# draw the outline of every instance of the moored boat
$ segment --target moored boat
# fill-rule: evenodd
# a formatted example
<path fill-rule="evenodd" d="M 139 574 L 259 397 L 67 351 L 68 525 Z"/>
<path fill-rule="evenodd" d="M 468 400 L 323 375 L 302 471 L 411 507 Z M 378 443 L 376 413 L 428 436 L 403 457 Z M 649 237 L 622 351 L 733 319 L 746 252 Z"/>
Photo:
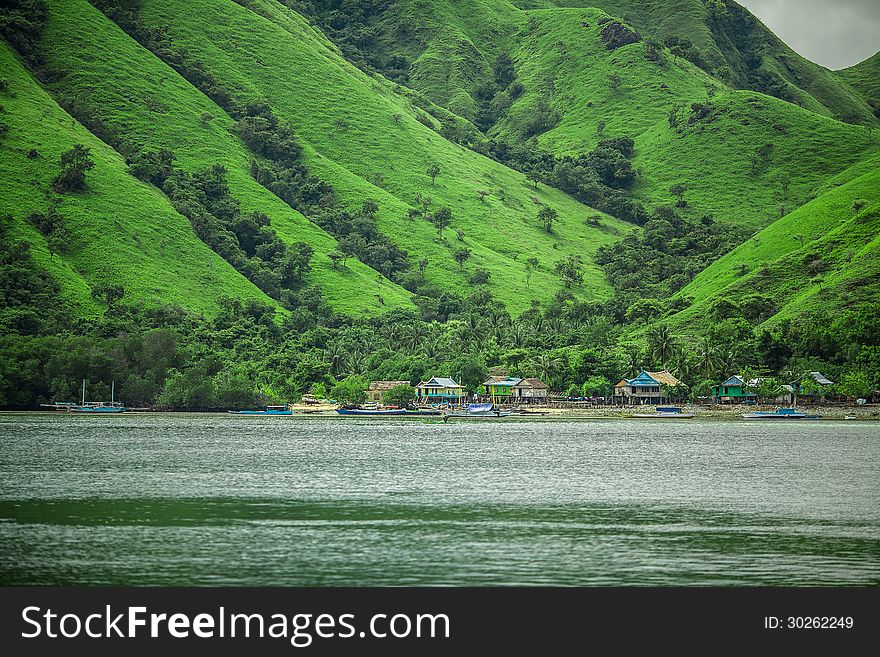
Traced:
<path fill-rule="evenodd" d="M 82 398 L 80 403 L 70 402 L 54 402 L 51 404 L 41 404 L 42 407 L 47 407 L 62 411 L 73 413 L 88 414 L 116 414 L 125 412 L 128 410 L 122 402 L 115 401 L 115 380 L 111 385 L 111 402 L 105 402 L 101 401 L 91 402 L 85 402 L 86 390 L 86 379 L 82 380 Z"/>
<path fill-rule="evenodd" d="M 743 418 L 749 420 L 804 420 L 819 419 L 820 415 L 812 415 L 790 408 L 780 408 L 773 411 L 758 411 L 742 414 Z"/>
<path fill-rule="evenodd" d="M 683 413 L 681 408 L 677 407 L 656 407 L 655 413 L 640 413 L 634 414 L 630 417 L 636 418 L 649 419 L 686 419 L 693 418 L 695 415 L 688 413 Z"/>
<path fill-rule="evenodd" d="M 488 419 L 494 419 L 511 416 L 513 412 L 497 410 L 492 403 L 480 403 L 478 404 L 469 404 L 465 409 L 448 411 L 444 413 L 444 421 L 453 418 Z"/>
<path fill-rule="evenodd" d="M 396 408 L 392 409 L 349 409 L 341 408 L 336 410 L 337 414 L 348 416 L 394 416 L 405 415 L 409 412 L 405 409 Z"/>
<path fill-rule="evenodd" d="M 285 406 L 281 405 L 282 406 L 268 406 L 264 409 L 258 410 L 232 410 L 226 411 L 230 414 L 254 416 L 289 416 L 293 415 L 293 411 Z"/>

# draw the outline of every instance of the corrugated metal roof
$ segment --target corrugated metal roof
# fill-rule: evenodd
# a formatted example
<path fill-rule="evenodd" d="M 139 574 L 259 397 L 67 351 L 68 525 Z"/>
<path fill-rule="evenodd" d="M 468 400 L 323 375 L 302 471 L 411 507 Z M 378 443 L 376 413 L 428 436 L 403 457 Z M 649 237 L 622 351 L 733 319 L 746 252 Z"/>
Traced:
<path fill-rule="evenodd" d="M 544 389 L 550 389 L 544 382 L 539 379 L 535 378 L 524 378 L 514 387 L 521 388 Z"/>
<path fill-rule="evenodd" d="M 462 387 L 451 378 L 445 377 L 434 377 L 424 383 L 420 383 L 418 387 L 429 387 L 452 388 Z"/>

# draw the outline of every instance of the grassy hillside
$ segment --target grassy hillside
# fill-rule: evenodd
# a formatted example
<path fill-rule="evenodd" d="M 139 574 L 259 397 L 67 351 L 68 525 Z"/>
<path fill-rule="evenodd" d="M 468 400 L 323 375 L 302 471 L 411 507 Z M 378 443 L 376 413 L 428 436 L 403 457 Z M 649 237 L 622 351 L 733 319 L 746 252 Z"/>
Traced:
<path fill-rule="evenodd" d="M 720 13 L 711 11 L 703 0 L 550 0 L 556 6 L 598 7 L 627 21 L 643 34 L 664 42 L 670 36 L 682 37 L 691 41 L 712 71 L 721 78 L 739 88 L 767 91 L 764 84 L 778 82 L 780 90 L 792 101 L 812 111 L 857 122 L 873 124 L 876 120 L 864 99 L 840 82 L 835 73 L 798 55 L 747 10 L 731 0 L 723 0 L 726 10 Z"/>
<path fill-rule="evenodd" d="M 704 325 L 712 319 L 711 306 L 723 297 L 741 305 L 754 295 L 765 295 L 771 303 L 770 312 L 757 319 L 767 319 L 772 313 L 774 321 L 817 309 L 831 310 L 837 307 L 855 307 L 876 300 L 880 284 L 880 154 L 829 180 L 814 199 L 761 231 L 748 241 L 713 263 L 680 292 L 680 296 L 694 298 L 691 307 L 673 317 L 672 322 L 680 326 Z"/>
<path fill-rule="evenodd" d="M 669 186 L 683 182 L 691 188 L 688 197 L 694 217 L 711 211 L 716 219 L 760 227 L 777 218 L 784 200 L 787 211 L 809 199 L 817 183 L 857 162 L 862 152 L 878 142 L 867 129 L 827 119 L 832 111 L 798 88 L 804 108 L 759 94 L 732 91 L 731 87 L 666 48 L 651 60 L 644 40 L 610 50 L 600 35 L 611 16 L 624 15 L 646 38 L 685 34 L 704 49 L 714 48 L 716 65 L 726 65 L 702 0 L 637 3 L 617 2 L 597 3 L 608 11 L 573 6 L 589 3 L 518 2 L 459 2 L 455 0 L 398 0 L 370 23 L 379 36 L 362 44 L 362 50 L 387 63 L 386 53 L 394 53 L 411 63 L 408 84 L 433 100 L 474 119 L 480 87 L 493 79 L 492 64 L 500 52 L 511 54 L 522 90 L 487 134 L 514 143 L 535 144 L 558 155 L 588 153 L 602 138 L 630 135 L 637 140 L 636 164 L 641 177 L 635 193 L 651 206 L 670 202 Z M 812 72 L 799 77 L 823 88 L 833 86 L 827 97 L 855 98 L 862 111 L 868 105 L 828 71 L 799 58 L 757 23 L 751 44 L 766 55 L 767 67 L 785 54 L 786 61 L 797 61 Z M 689 125 L 694 102 L 713 106 L 712 119 Z M 751 161 L 765 144 L 774 144 L 759 165 L 753 168 Z M 673 129 L 668 122 L 671 110 L 680 123 Z M 539 130 L 533 127 L 542 116 L 549 118 Z M 788 178 L 788 189 L 784 194 L 779 183 Z M 846 103 L 833 112 L 846 115 Z"/>
<path fill-rule="evenodd" d="M 231 1 L 203 0 L 197 3 L 144 1 L 141 6 L 141 21 L 149 29 L 161 28 L 172 47 L 185 49 L 240 101 L 266 100 L 278 116 L 291 124 L 304 147 L 309 169 L 331 182 L 342 200 L 354 204 L 371 197 L 379 204 L 379 229 L 411 254 L 412 261 L 427 259 L 426 278 L 435 285 L 465 293 L 476 288 L 467 281 L 477 267 L 491 272 L 488 289 L 514 313 L 527 309 L 532 298 L 548 301 L 562 285 L 552 266 L 567 255 L 578 255 L 585 261 L 585 283 L 572 289 L 575 295 L 587 299 L 604 297 L 610 292 L 599 269 L 591 261 L 595 248 L 618 239 L 632 227 L 605 216 L 601 227 L 588 226 L 585 220 L 596 212 L 559 192 L 542 186 L 536 190 L 523 175 L 448 141 L 416 119 L 420 114 L 405 96 L 394 95 L 391 84 L 367 76 L 346 62 L 303 18 L 277 2 L 259 0 L 245 8 Z M 452 223 L 439 240 L 433 226 L 424 220 L 407 221 L 406 212 L 418 193 L 433 198 L 433 207 L 449 206 L 453 213 Z M 544 204 L 556 209 L 559 215 L 552 234 L 543 231 L 536 215 Z M 536 256 L 541 266 L 532 276 L 530 289 L 525 288 L 525 260 Z M 454 250 L 461 247 L 471 248 L 471 258 L 461 267 L 451 258 Z M 441 169 L 435 185 L 425 172 L 432 163 Z M 463 231 L 463 240 L 456 237 L 455 229 Z M 489 192 L 482 201 L 477 190 Z"/>
<path fill-rule="evenodd" d="M 6 181 L 0 199 L 0 216 L 12 215 L 15 221 L 13 235 L 32 242 L 34 257 L 58 279 L 64 299 L 88 315 L 100 310 L 91 297 L 92 285 L 122 283 L 129 301 L 141 300 L 153 305 L 175 303 L 197 312 L 214 313 L 221 294 L 241 299 L 270 300 L 198 239 L 186 219 L 175 211 L 160 191 L 131 177 L 122 158 L 66 114 L 27 72 L 6 44 L 0 41 L 0 66 L 9 88 L 0 94 L 0 102 L 4 107 L 1 121 L 9 127 L 0 140 L 0 180 Z M 87 174 L 88 189 L 84 193 L 60 195 L 58 209 L 71 236 L 59 254 L 49 254 L 44 237 L 23 220 L 33 212 L 46 213 L 51 199 L 51 182 L 58 172 L 60 154 L 77 143 L 90 147 L 96 167 Z"/>
<path fill-rule="evenodd" d="M 854 66 L 836 72 L 849 86 L 861 94 L 872 108 L 876 116 L 880 119 L 880 51 L 873 56 Z"/>
<path fill-rule="evenodd" d="M 769 96 L 730 89 L 685 60 L 665 54 L 665 64 L 648 60 L 643 41 L 608 51 L 599 38 L 605 13 L 597 10 L 557 9 L 530 12 L 528 35 L 514 51 L 518 74 L 527 89 L 495 131 L 513 139 L 544 97 L 559 115 L 559 123 L 538 137 L 538 144 L 556 153 L 577 153 L 591 150 L 600 138 L 628 134 L 636 137 L 635 163 L 640 175 L 634 192 L 652 206 L 672 202 L 671 185 L 686 183 L 690 212 L 697 216 L 711 212 L 716 219 L 752 226 L 764 226 L 777 218 L 784 199 L 787 210 L 808 200 L 818 184 L 857 161 L 865 150 L 878 143 L 877 137 L 864 127 L 849 125 Z M 707 115 L 700 120 L 690 106 L 696 102 L 708 107 Z M 784 195 L 779 181 L 784 178 L 790 182 Z M 674 112 L 676 125 L 670 125 L 670 112 Z M 614 75 L 619 79 L 616 88 L 610 81 Z"/>
<path fill-rule="evenodd" d="M 49 66 L 62 74 L 50 88 L 66 101 L 95 115 L 103 129 L 115 135 L 137 150 L 155 151 L 165 147 L 173 151 L 181 168 L 190 172 L 205 169 L 217 163 L 226 166 L 231 193 L 245 212 L 259 210 L 267 215 L 279 236 L 286 242 L 306 242 L 314 249 L 309 280 L 318 284 L 328 302 L 337 311 L 354 315 L 412 306 L 407 292 L 353 258 L 342 268 L 333 268 L 327 254 L 337 249 L 336 240 L 257 183 L 249 173 L 251 155 L 235 133 L 233 119 L 217 105 L 148 51 L 139 45 L 85 0 L 50 2 L 49 21 L 43 37 L 44 50 Z M 214 117 L 205 123 L 200 119 L 204 112 Z"/>

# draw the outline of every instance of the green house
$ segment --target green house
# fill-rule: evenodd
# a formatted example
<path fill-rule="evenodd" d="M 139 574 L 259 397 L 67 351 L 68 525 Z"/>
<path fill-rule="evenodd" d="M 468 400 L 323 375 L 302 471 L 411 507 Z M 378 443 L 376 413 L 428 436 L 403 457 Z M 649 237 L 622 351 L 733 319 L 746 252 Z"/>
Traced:
<path fill-rule="evenodd" d="M 738 403 L 745 402 L 751 400 L 756 400 L 757 396 L 754 392 L 750 391 L 746 382 L 740 376 L 732 376 L 722 383 L 712 387 L 712 396 L 716 403 L 725 403 L 723 402 Z"/>
<path fill-rule="evenodd" d="M 521 378 L 505 376 L 492 376 L 482 384 L 485 396 L 490 397 L 497 400 L 511 397 L 515 395 L 514 388 L 523 381 Z"/>

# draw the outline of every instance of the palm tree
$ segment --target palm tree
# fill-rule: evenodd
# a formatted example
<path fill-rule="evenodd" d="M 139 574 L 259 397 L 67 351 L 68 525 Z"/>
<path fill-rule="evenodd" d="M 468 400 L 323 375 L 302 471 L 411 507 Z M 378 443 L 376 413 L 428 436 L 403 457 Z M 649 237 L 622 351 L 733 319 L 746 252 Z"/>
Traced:
<path fill-rule="evenodd" d="M 654 327 L 648 334 L 648 348 L 650 356 L 659 364 L 665 364 L 672 356 L 676 347 L 676 339 L 671 333 L 668 326 L 663 323 Z"/>
<path fill-rule="evenodd" d="M 703 338 L 697 348 L 697 364 L 702 374 L 708 379 L 714 378 L 718 372 L 720 359 L 717 348 L 708 338 Z"/>
<path fill-rule="evenodd" d="M 692 361 L 689 359 L 687 350 L 681 346 L 677 346 L 671 358 L 671 364 L 673 372 L 678 379 L 682 381 L 690 381 L 692 377 L 693 365 Z"/>
<path fill-rule="evenodd" d="M 350 352 L 346 358 L 348 373 L 351 374 L 363 374 L 366 368 L 366 354 L 358 349 Z"/>
<path fill-rule="evenodd" d="M 511 347 L 518 348 L 526 344 L 529 336 L 529 332 L 525 323 L 518 321 L 512 324 L 504 336 L 504 342 Z"/>
<path fill-rule="evenodd" d="M 464 345 L 469 346 L 475 346 L 482 342 L 484 332 L 483 321 L 481 317 L 475 313 L 469 313 L 466 317 L 461 327 L 461 340 Z"/>
<path fill-rule="evenodd" d="M 345 371 L 348 353 L 341 343 L 335 342 L 330 344 L 324 353 L 324 361 L 329 364 L 329 370 L 331 375 L 338 378 L 338 375 Z"/>
<path fill-rule="evenodd" d="M 406 326 L 403 332 L 403 345 L 412 352 L 417 351 L 419 347 L 428 334 L 428 331 L 424 324 L 420 322 L 415 322 Z"/>
<path fill-rule="evenodd" d="M 556 370 L 562 362 L 560 358 L 551 356 L 545 353 L 541 353 L 534 357 L 530 362 L 530 367 L 535 374 L 546 383 L 550 384 L 555 374 Z"/>

